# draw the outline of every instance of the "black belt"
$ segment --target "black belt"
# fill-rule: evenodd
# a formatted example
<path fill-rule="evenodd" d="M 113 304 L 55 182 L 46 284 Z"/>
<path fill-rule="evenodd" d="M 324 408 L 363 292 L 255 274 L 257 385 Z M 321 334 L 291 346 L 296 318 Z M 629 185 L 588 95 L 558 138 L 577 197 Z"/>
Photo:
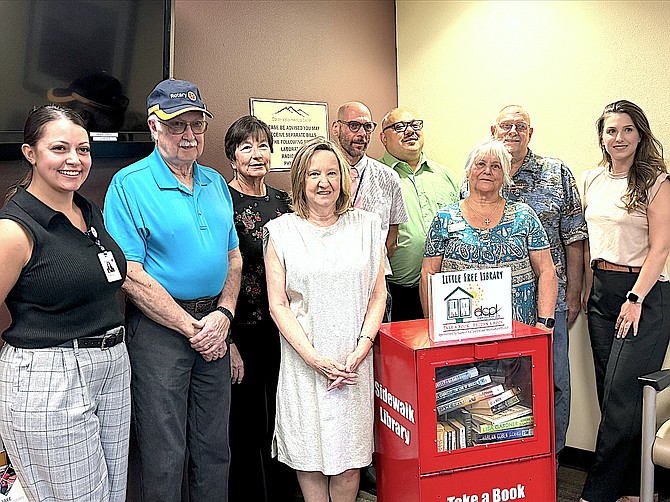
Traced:
<path fill-rule="evenodd" d="M 125 328 L 121 326 L 112 329 L 99 336 L 83 337 L 68 341 L 58 345 L 58 347 L 74 348 L 74 343 L 76 340 L 78 348 L 97 348 L 103 350 L 108 349 L 120 343 L 124 342 L 125 334 Z"/>
<path fill-rule="evenodd" d="M 218 302 L 219 297 L 218 295 L 214 297 L 204 298 L 192 300 L 184 300 L 174 299 L 176 303 L 186 310 L 196 313 L 210 312 L 216 309 Z"/>

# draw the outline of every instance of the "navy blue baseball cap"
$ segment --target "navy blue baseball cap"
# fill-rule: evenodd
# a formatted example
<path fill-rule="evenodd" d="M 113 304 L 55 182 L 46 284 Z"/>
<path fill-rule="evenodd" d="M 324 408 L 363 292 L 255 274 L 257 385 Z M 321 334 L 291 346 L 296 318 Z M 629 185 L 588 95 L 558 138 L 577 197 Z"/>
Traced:
<path fill-rule="evenodd" d="M 211 118 L 214 116 L 207 110 L 200 96 L 200 93 L 196 85 L 188 81 L 173 79 L 168 79 L 159 83 L 150 94 L 147 99 L 147 103 L 148 115 L 155 114 L 162 120 L 169 120 L 183 113 L 191 111 L 201 111 Z"/>

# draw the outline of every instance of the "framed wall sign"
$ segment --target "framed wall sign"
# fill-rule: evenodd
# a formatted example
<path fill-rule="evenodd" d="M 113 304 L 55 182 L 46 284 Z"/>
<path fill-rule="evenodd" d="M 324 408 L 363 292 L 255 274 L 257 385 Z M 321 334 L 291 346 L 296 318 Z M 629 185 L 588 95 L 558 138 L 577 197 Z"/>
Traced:
<path fill-rule="evenodd" d="M 250 98 L 250 113 L 254 116 L 268 124 L 272 132 L 274 145 L 271 160 L 271 171 L 289 170 L 296 151 L 307 141 L 318 136 L 328 137 L 328 105 L 324 102 L 291 101 L 254 98 Z"/>

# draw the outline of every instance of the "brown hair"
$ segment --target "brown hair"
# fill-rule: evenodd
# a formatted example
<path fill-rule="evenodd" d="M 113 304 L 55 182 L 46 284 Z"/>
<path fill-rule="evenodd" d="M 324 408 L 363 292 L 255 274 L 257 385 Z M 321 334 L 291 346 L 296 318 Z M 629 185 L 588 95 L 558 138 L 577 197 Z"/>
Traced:
<path fill-rule="evenodd" d="M 351 178 L 349 165 L 333 142 L 322 137 L 316 137 L 302 145 L 295 155 L 290 169 L 292 191 L 291 196 L 291 207 L 294 212 L 303 219 L 307 219 L 309 213 L 305 190 L 306 175 L 314 153 L 321 150 L 332 152 L 337 157 L 340 173 L 340 192 L 336 203 L 335 214 L 339 216 L 351 208 Z"/>
<path fill-rule="evenodd" d="M 80 115 L 71 109 L 52 104 L 35 107 L 29 114 L 24 126 L 24 143 L 34 148 L 43 135 L 45 127 L 48 123 L 63 119 L 68 120 L 86 130 L 86 126 Z M 24 188 L 31 184 L 33 172 L 31 165 L 28 173 L 8 188 L 6 195 L 5 202 L 9 201 L 16 193 L 19 187 Z"/>
<path fill-rule="evenodd" d="M 240 118 L 231 125 L 226 133 L 224 142 L 225 152 L 228 159 L 232 161 L 236 161 L 236 149 L 250 137 L 260 142 L 265 136 L 271 153 L 273 152 L 273 137 L 270 127 L 263 121 L 253 116 L 248 115 Z"/>
<path fill-rule="evenodd" d="M 645 207 L 648 203 L 648 191 L 661 173 L 667 173 L 667 167 L 664 160 L 662 144 L 656 139 L 651 130 L 647 117 L 641 108 L 632 102 L 625 100 L 619 100 L 607 105 L 596 122 L 596 126 L 599 144 L 603 155 L 599 165 L 610 168 L 612 158 L 606 150 L 602 140 L 605 119 L 611 114 L 628 114 L 640 136 L 640 141 L 637 147 L 632 165 L 627 176 L 627 189 L 621 200 L 628 212 Z"/>

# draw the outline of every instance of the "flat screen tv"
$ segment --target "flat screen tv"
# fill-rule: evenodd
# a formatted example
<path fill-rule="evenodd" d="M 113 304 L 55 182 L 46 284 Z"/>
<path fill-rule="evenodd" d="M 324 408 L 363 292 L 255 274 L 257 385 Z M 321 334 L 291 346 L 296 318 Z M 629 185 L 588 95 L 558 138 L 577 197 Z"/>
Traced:
<path fill-rule="evenodd" d="M 171 0 L 0 0 L 0 74 L 4 75 L 0 97 L 0 143 L 6 148 L 0 149 L 0 157 L 7 158 L 22 141 L 24 123 L 28 113 L 33 107 L 52 102 L 73 108 L 82 114 L 91 133 L 98 133 L 96 142 L 117 143 L 146 142 L 150 140 L 146 123 L 146 98 L 156 84 L 170 75 Z"/>

